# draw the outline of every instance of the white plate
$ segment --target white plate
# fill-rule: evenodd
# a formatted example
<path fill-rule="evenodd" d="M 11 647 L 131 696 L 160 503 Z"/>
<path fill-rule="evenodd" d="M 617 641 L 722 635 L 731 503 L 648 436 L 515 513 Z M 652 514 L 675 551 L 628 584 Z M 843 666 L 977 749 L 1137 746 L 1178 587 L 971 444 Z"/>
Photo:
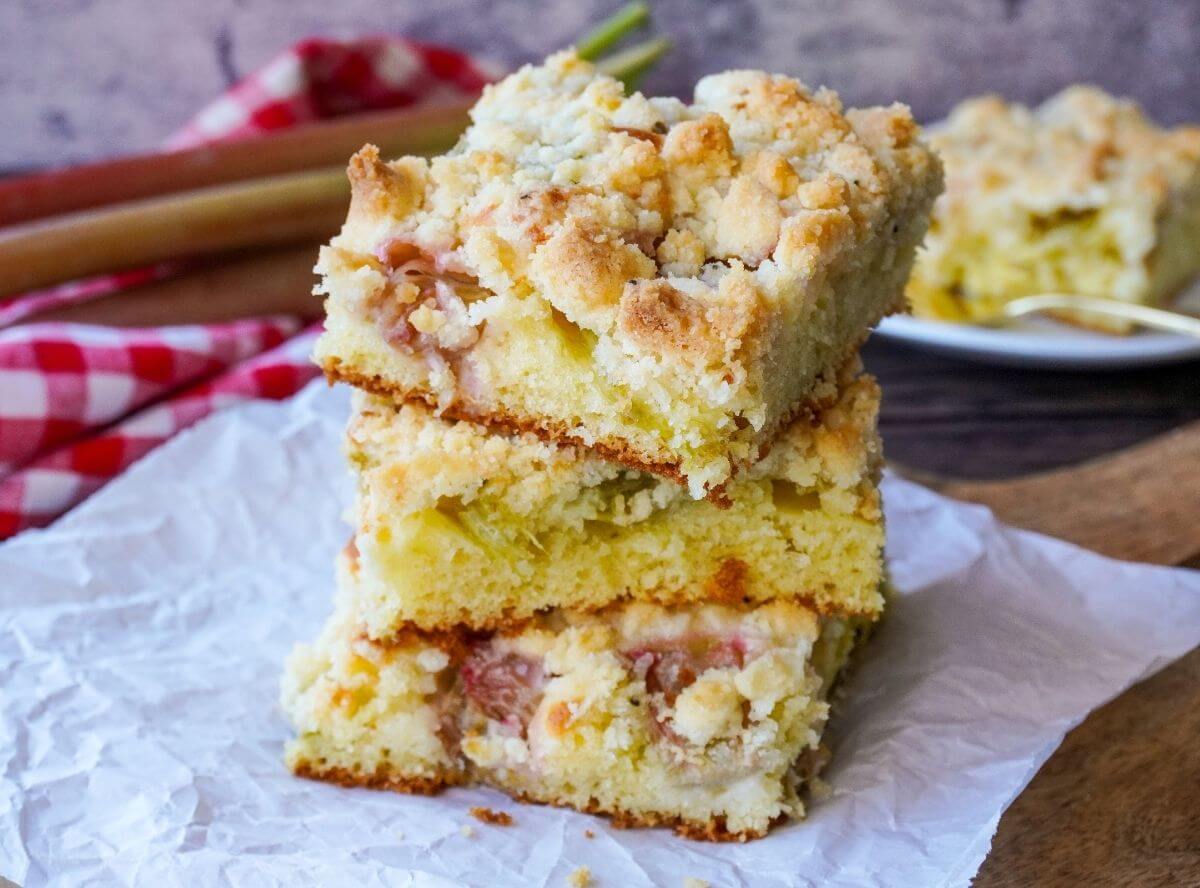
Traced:
<path fill-rule="evenodd" d="M 908 316 L 897 316 L 883 320 L 877 331 L 883 338 L 902 342 L 937 353 L 972 361 L 1007 366 L 1070 370 L 1114 369 L 1173 364 L 1200 359 L 1200 339 L 1179 334 L 1145 331 L 1125 336 L 1102 334 L 1032 315 L 1002 329 L 934 321 Z M 1176 297 L 1173 307 L 1200 316 L 1200 282 L 1199 278 Z"/>
<path fill-rule="evenodd" d="M 894 316 L 884 320 L 877 329 L 877 335 L 941 354 L 978 362 L 1008 366 L 1079 370 L 1124 368 L 1181 363 L 1190 360 L 1200 360 L 1200 339 L 1169 333 L 1143 332 L 1127 336 L 1106 335 L 1038 319 L 1030 319 L 1004 329 L 993 329 L 963 324 L 939 322 L 907 316 Z"/>

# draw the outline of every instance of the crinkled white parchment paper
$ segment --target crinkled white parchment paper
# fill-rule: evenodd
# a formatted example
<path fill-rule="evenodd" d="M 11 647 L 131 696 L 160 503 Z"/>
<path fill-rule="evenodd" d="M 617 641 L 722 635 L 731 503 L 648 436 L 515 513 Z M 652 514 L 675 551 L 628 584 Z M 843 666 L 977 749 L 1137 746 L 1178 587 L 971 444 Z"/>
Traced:
<path fill-rule="evenodd" d="M 161 448 L 49 530 L 28 533 L 0 546 L 0 874 L 24 886 L 101 884 L 176 885 L 563 885 L 569 872 L 586 863 L 600 886 L 681 885 L 685 876 L 703 877 L 715 885 L 964 886 L 979 867 L 1002 811 L 1085 713 L 1200 642 L 1200 574 L 1112 562 L 1062 543 L 1002 528 L 983 509 L 956 504 L 899 480 L 886 483 L 892 566 L 901 597 L 848 690 L 847 704 L 836 722 L 831 798 L 813 803 L 810 819 L 740 847 L 680 840 L 666 831 L 622 831 L 575 812 L 512 804 L 488 790 L 455 790 L 433 799 L 335 787 L 293 778 L 280 763 L 287 727 L 276 702 L 281 661 L 295 640 L 312 638 L 330 609 L 333 555 L 348 533 L 339 517 L 349 484 L 338 450 L 347 396 L 316 385 L 289 403 L 258 403 L 220 414 Z M 517 824 L 503 829 L 473 822 L 466 810 L 477 803 L 510 810 Z"/>

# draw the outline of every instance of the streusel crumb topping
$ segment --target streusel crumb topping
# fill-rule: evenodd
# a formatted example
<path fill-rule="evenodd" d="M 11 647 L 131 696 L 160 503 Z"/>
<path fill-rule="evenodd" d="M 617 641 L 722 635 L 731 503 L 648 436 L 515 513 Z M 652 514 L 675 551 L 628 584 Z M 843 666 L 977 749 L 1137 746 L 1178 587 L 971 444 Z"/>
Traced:
<path fill-rule="evenodd" d="M 704 78 L 696 86 L 694 103 L 624 94 L 621 84 L 567 50 L 489 87 L 472 112 L 472 124 L 450 154 L 428 161 L 411 157 L 385 163 L 370 145 L 357 154 L 350 168 L 354 198 L 347 226 L 337 243 L 411 243 L 445 269 L 469 272 L 487 291 L 542 294 L 570 322 L 597 333 L 620 332 L 647 349 L 714 364 L 733 355 L 776 294 L 799 291 L 781 284 L 816 274 L 885 213 L 901 179 L 924 183 L 929 175 L 912 175 L 937 162 L 916 142 L 917 128 L 903 105 L 844 113 L 835 92 L 810 90 L 794 79 L 752 71 L 732 71 Z M 413 318 L 428 331 L 436 322 L 423 312 Z"/>
<path fill-rule="evenodd" d="M 941 199 L 947 206 L 986 194 L 1003 193 L 1006 200 L 1042 211 L 1104 206 L 1121 198 L 1160 201 L 1172 186 L 1177 187 L 1195 174 L 1200 157 L 1200 127 L 1160 128 L 1147 118 L 1137 105 L 1088 86 L 1070 87 L 1034 110 L 990 95 L 962 103 L 931 139 L 947 162 L 946 195 Z"/>

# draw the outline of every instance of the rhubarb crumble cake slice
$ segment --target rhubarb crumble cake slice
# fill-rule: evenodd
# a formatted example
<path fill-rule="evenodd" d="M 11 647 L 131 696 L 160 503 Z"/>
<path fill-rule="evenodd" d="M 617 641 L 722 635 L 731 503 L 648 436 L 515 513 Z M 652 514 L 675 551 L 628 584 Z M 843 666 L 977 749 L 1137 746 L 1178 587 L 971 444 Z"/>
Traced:
<path fill-rule="evenodd" d="M 608 815 L 621 826 L 669 825 L 694 838 L 743 840 L 763 835 L 775 823 L 804 814 L 801 790 L 827 756 L 819 744 L 828 713 L 828 692 L 855 645 L 871 625 L 863 618 L 824 617 L 796 602 L 778 601 L 755 606 L 622 604 L 589 615 L 556 610 L 494 635 L 457 630 L 440 633 L 411 632 L 385 643 L 371 641 L 345 609 L 333 619 L 314 646 L 300 645 L 289 660 L 281 699 L 299 734 L 287 749 L 287 762 L 296 774 L 343 783 L 426 793 L 462 781 L 494 786 L 518 798 Z"/>
<path fill-rule="evenodd" d="M 816 414 L 795 420 L 782 432 L 766 456 L 727 484 L 725 504 L 693 499 L 675 482 L 598 458 L 580 447 L 548 443 L 531 434 L 501 434 L 469 422 L 440 419 L 423 405 L 396 405 L 359 392 L 346 438 L 349 461 L 356 471 L 355 542 L 360 573 L 358 611 L 371 638 L 385 639 L 408 626 L 433 631 L 459 625 L 490 630 L 552 606 L 591 611 L 625 598 L 670 604 L 690 601 L 759 602 L 780 598 L 803 600 L 822 612 L 873 615 L 879 611 L 884 535 L 878 487 L 881 451 L 876 425 L 880 393 L 873 378 L 846 371 L 834 402 Z"/>
<path fill-rule="evenodd" d="M 344 229 L 320 255 L 328 321 L 315 353 L 327 375 L 399 401 L 423 401 L 445 416 L 587 445 L 617 462 L 684 481 L 693 496 L 716 495 L 735 470 L 752 463 L 790 420 L 831 394 L 830 380 L 881 317 L 903 306 L 903 287 L 941 180 L 940 167 L 904 106 L 844 111 L 836 94 L 758 71 L 735 71 L 703 78 L 696 87 L 694 103 L 624 94 L 621 84 L 566 51 L 489 87 L 472 112 L 472 124 L 448 156 L 385 161 L 368 145 L 350 163 L 353 198 Z"/>
<path fill-rule="evenodd" d="M 1200 272 L 1200 126 L 1160 129 L 1133 103 L 1114 98 L 1095 88 L 1075 86 L 1033 110 L 995 97 L 976 98 L 961 104 L 929 138 L 946 163 L 946 192 L 937 202 L 925 249 L 920 251 L 908 293 L 915 313 L 932 318 L 963 321 L 994 316 L 1006 301 L 1038 293 L 1069 293 L 1146 304 L 1163 304 Z M 1129 323 L 1106 317 L 1073 313 L 1063 319 L 1114 332 L 1129 332 Z"/>

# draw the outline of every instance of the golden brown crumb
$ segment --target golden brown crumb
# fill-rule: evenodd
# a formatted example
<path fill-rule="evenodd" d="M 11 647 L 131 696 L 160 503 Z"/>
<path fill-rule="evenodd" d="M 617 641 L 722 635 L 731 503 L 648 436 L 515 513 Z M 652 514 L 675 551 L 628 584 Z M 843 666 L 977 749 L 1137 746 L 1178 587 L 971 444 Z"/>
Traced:
<path fill-rule="evenodd" d="M 581 866 L 570 873 L 567 880 L 571 888 L 586 888 L 594 884 L 591 877 L 590 869 L 585 866 Z"/>
<path fill-rule="evenodd" d="M 744 561 L 734 558 L 726 558 L 721 564 L 717 572 L 710 582 L 708 588 L 708 598 L 713 601 L 734 605 L 742 602 L 746 594 L 747 583 L 750 573 L 749 567 Z"/>
<path fill-rule="evenodd" d="M 808 788 L 810 796 L 813 800 L 824 800 L 830 798 L 833 793 L 832 787 L 824 780 L 816 775 L 808 780 Z"/>
<path fill-rule="evenodd" d="M 469 813 L 479 821 L 493 825 L 506 826 L 512 825 L 514 821 L 513 817 L 508 813 L 503 811 L 496 811 L 487 807 L 479 806 L 469 808 Z"/>
<path fill-rule="evenodd" d="M 531 262 L 535 279 L 554 295 L 551 303 L 574 323 L 591 326 L 597 323 L 597 314 L 618 304 L 626 281 L 653 278 L 656 269 L 653 261 L 635 246 L 569 219 L 537 252 Z"/>
<path fill-rule="evenodd" d="M 585 838 L 594 839 L 596 835 L 594 831 L 588 829 L 584 831 Z"/>
<path fill-rule="evenodd" d="M 546 718 L 547 728 L 552 736 L 559 736 L 564 733 L 572 718 L 570 706 L 564 701 L 558 701 L 547 714 Z"/>
<path fill-rule="evenodd" d="M 720 115 L 710 112 L 695 120 L 681 122 L 671 128 L 664 142 L 663 150 L 666 158 L 681 168 L 680 173 L 686 174 L 694 170 L 703 174 L 696 178 L 711 178 L 729 175 L 735 162 L 735 151 L 727 122 Z"/>
<path fill-rule="evenodd" d="M 379 150 L 376 146 L 368 144 L 361 149 L 350 160 L 348 171 L 351 186 L 354 211 L 361 213 L 379 213 L 398 217 L 413 212 L 420 203 L 425 186 L 423 164 L 411 158 L 403 158 L 389 164 L 381 160 Z"/>
<path fill-rule="evenodd" d="M 491 640 L 476 662 L 489 670 L 501 658 L 516 656 L 531 664 L 544 657 L 561 680 L 543 692 L 543 705 L 576 700 L 602 680 L 621 688 L 624 680 L 609 667 L 612 652 L 650 651 L 649 646 L 680 639 L 706 657 L 716 643 L 719 668 L 684 663 L 679 666 L 700 674 L 676 695 L 673 713 L 666 711 L 677 733 L 700 751 L 709 745 L 690 739 L 697 735 L 726 736 L 725 721 L 710 730 L 709 724 L 732 714 L 736 728 L 750 727 L 741 740 L 741 751 L 751 762 L 778 749 L 777 758 L 795 759 L 797 777 L 808 777 L 816 768 L 818 754 L 778 748 L 777 736 L 795 737 L 804 747 L 825 722 L 825 706 L 813 696 L 818 678 L 827 686 L 838 664 L 827 661 L 844 653 L 827 650 L 817 655 L 822 670 L 808 664 L 820 631 L 837 625 L 835 639 L 855 639 L 855 624 L 823 621 L 815 613 L 783 600 L 746 610 L 710 605 L 673 611 L 648 603 L 630 603 L 608 615 L 549 614 L 523 633 Z M 513 786 L 505 773 L 507 761 L 528 760 L 526 750 L 488 746 L 489 735 L 509 742 L 513 735 L 478 728 L 483 718 L 493 719 L 474 698 L 467 734 L 453 718 L 464 704 L 457 698 L 444 710 L 429 700 L 440 691 L 435 683 L 424 685 L 420 702 L 402 698 L 428 671 L 420 662 L 439 655 L 423 643 L 398 650 L 362 638 L 349 594 L 340 594 L 343 607 L 316 648 L 302 649 L 287 668 L 310 683 L 295 690 L 285 684 L 284 707 L 290 712 L 314 712 L 314 729 L 288 751 L 288 763 L 298 771 L 302 754 L 324 763 L 332 744 L 320 745 L 322 737 L 348 737 L 360 744 L 378 730 L 375 709 L 352 721 L 329 701 L 330 689 L 349 676 L 369 676 L 370 687 L 378 688 L 378 706 L 403 713 L 410 725 L 419 714 L 421 731 L 390 735 L 388 761 L 375 761 L 355 752 L 361 761 L 351 773 L 372 775 L 377 785 L 399 788 L 387 774 L 430 769 L 427 758 L 398 759 L 396 748 L 433 751 L 472 762 L 473 778 L 509 792 L 516 799 L 575 807 L 585 812 L 610 814 L 615 828 L 672 826 L 682 835 L 710 840 L 745 841 L 765 834 L 774 819 L 754 814 L 731 823 L 719 808 L 686 820 L 689 810 L 655 808 L 675 791 L 668 781 L 659 782 L 666 792 L 645 792 L 646 773 L 635 758 L 606 753 L 593 764 L 577 757 L 563 764 L 546 787 Z M 646 736 L 645 685 L 630 699 L 623 690 L 609 703 L 594 704 L 586 719 L 617 736 Z M 787 799 L 790 789 L 781 777 L 745 775 L 777 799 Z M 758 653 L 743 665 L 729 661 L 735 639 L 745 638 Z M 570 748 L 604 748 L 585 723 Z M 508 823 L 507 816 L 479 806 L 468 809 L 475 821 Z M 725 679 L 739 695 L 737 701 L 702 696 L 701 690 L 729 691 Z M 588 795 L 566 795 L 582 774 Z M 473 821 L 459 822 L 463 838 L 475 836 Z M 797 716 L 774 730 L 778 712 Z M 718 794 L 731 772 L 719 770 Z M 596 799 L 595 786 L 602 786 L 609 797 Z M 639 810 L 621 809 L 627 797 Z M 310 678 L 314 666 L 323 672 L 316 682 Z M 528 674 L 524 664 L 512 675 Z"/>
<path fill-rule="evenodd" d="M 668 351 L 703 362 L 719 359 L 729 343 L 741 340 L 755 320 L 754 292 L 745 293 L 737 300 L 709 305 L 684 293 L 663 279 L 636 280 L 626 284 L 618 308 L 618 325 L 631 339 L 659 352 Z M 722 289 L 731 293 L 739 286 L 736 276 L 730 276 Z"/>

